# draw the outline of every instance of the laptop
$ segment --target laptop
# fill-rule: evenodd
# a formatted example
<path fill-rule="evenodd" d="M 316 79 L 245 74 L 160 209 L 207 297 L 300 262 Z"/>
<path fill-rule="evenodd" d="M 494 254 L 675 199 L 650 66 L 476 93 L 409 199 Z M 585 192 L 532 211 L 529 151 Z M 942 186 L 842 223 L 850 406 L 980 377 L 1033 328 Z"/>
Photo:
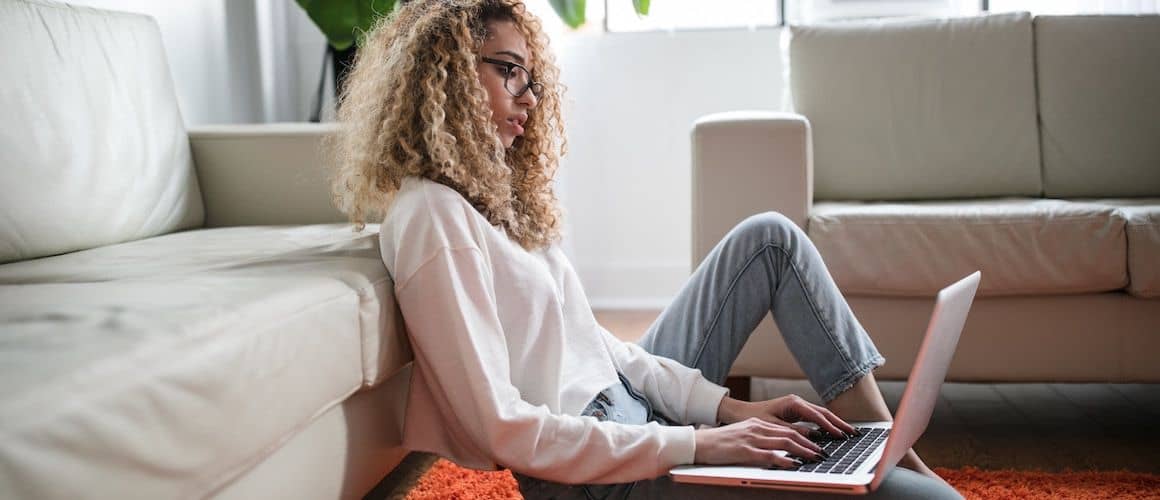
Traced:
<path fill-rule="evenodd" d="M 863 434 L 849 439 L 822 439 L 814 441 L 831 454 L 831 458 L 791 469 L 776 469 L 748 466 L 679 466 L 669 472 L 675 482 L 853 494 L 864 494 L 875 490 L 926 429 L 930 417 L 980 281 L 981 273 L 977 271 L 939 292 L 922 344 L 911 372 L 893 422 L 850 423 Z"/>

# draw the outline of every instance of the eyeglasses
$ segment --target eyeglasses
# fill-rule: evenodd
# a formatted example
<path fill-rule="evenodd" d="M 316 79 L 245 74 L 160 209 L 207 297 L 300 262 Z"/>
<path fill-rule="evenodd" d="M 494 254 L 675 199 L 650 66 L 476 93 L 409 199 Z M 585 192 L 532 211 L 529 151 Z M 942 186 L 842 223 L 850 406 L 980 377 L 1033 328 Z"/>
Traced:
<path fill-rule="evenodd" d="M 513 62 L 485 57 L 481 57 L 483 62 L 495 65 L 504 68 L 502 74 L 504 78 L 504 87 L 511 95 L 518 98 L 522 96 L 530 89 L 535 97 L 539 98 L 543 92 L 543 84 L 532 80 L 530 73 L 524 66 Z"/>

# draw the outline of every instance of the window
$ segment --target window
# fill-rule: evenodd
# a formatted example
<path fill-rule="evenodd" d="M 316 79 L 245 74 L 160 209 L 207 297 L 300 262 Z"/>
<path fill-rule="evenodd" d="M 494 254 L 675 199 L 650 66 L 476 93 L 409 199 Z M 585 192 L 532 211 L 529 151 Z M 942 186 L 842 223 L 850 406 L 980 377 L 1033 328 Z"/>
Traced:
<path fill-rule="evenodd" d="M 1029 11 L 1034 14 L 1160 14 L 1160 0 L 715 0 L 652 0 L 649 16 L 637 16 L 631 0 L 589 0 L 588 13 L 589 25 L 603 23 L 608 32 L 628 32 L 771 27 L 787 23 L 802 24 L 842 20 L 907 16 L 941 17 L 974 15 L 983 12 Z"/>
<path fill-rule="evenodd" d="M 663 31 L 732 28 L 750 28 L 776 26 L 781 25 L 780 0 L 656 0 L 651 2 L 648 16 L 637 16 L 631 0 L 603 0 L 603 6 L 606 10 L 606 29 L 612 32 Z M 594 21 L 600 18 L 590 17 Z"/>
<path fill-rule="evenodd" d="M 978 14 L 982 8 L 979 0 L 787 0 L 786 16 L 790 23 L 808 23 L 855 19 L 913 16 L 936 17 L 945 17 Z"/>
<path fill-rule="evenodd" d="M 1043 14 L 1051 15 L 1092 14 L 1160 14 L 1160 3 L 1156 0 L 989 0 L 988 10 L 992 12 L 1015 11 L 1028 11 L 1037 15 Z"/>
<path fill-rule="evenodd" d="M 980 0 L 720 0 L 716 1 L 694 0 L 659 0 L 651 2 L 650 15 L 642 17 L 635 13 L 631 0 L 604 0 L 596 3 L 606 12 L 606 30 L 612 32 L 694 30 L 699 29 L 750 28 L 777 26 L 789 23 L 805 23 L 864 18 L 906 16 L 948 16 L 977 14 L 980 10 Z M 593 15 L 590 8 L 590 19 L 599 19 Z"/>

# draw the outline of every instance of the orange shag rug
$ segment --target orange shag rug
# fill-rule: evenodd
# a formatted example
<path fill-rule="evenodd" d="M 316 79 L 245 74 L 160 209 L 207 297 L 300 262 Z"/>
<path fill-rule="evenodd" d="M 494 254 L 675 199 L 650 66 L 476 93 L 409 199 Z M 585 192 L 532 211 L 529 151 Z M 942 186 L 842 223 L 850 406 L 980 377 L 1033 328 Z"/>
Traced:
<path fill-rule="evenodd" d="M 967 467 L 962 469 L 936 468 L 937 472 L 968 499 L 1122 499 L 1127 498 L 1160 499 L 1160 475 L 1129 472 L 1064 472 L 1056 473 L 1006 470 L 988 471 Z M 508 471 L 486 472 L 461 468 L 441 458 L 422 476 L 418 483 L 405 497 L 409 500 L 460 499 L 522 499 L 515 480 Z"/>

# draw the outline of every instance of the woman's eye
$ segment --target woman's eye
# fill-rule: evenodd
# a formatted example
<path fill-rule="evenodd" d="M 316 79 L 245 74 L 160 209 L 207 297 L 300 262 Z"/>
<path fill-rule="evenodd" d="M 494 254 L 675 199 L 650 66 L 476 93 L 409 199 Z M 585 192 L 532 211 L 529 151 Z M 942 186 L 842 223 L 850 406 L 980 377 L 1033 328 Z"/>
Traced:
<path fill-rule="evenodd" d="M 498 70 L 500 75 L 504 77 L 508 77 L 511 73 L 512 72 L 512 68 L 511 67 L 503 66 L 496 66 Z"/>

